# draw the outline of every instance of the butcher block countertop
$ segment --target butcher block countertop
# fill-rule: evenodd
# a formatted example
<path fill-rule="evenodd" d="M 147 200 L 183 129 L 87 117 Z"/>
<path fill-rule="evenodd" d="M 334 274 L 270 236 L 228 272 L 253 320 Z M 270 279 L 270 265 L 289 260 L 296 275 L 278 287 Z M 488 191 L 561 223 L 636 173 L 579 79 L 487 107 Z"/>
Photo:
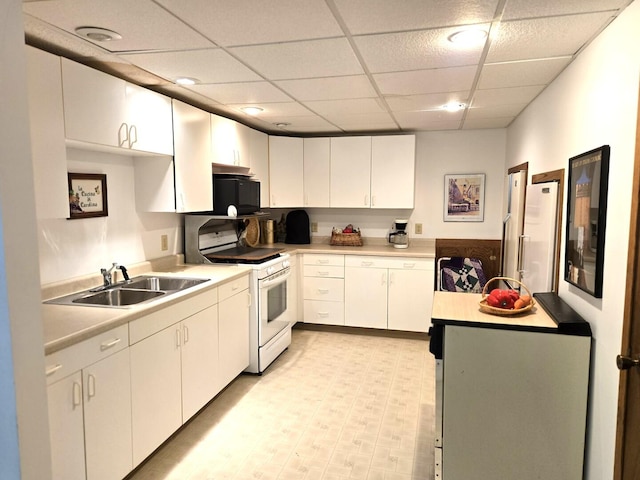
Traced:
<path fill-rule="evenodd" d="M 548 331 L 556 332 L 558 328 L 556 322 L 539 305 L 535 305 L 532 310 L 526 313 L 514 315 L 493 315 L 480 310 L 479 303 L 482 298 L 481 294 L 446 292 L 437 291 L 434 295 L 432 311 L 432 320 L 434 324 L 475 326 L 480 327 L 491 327 L 524 330 Z"/>

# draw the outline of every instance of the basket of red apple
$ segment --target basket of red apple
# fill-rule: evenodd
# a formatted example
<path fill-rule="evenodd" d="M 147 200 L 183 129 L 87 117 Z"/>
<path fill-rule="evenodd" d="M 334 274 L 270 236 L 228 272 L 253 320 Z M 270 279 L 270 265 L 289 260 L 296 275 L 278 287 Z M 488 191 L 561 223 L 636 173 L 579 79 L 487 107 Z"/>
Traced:
<path fill-rule="evenodd" d="M 330 245 L 337 246 L 362 246 L 363 244 L 362 237 L 359 229 L 355 228 L 351 223 L 342 229 L 334 227 L 332 230 L 332 233 L 330 241 Z"/>
<path fill-rule="evenodd" d="M 481 311 L 496 315 L 513 315 L 522 314 L 531 311 L 535 303 L 530 291 L 524 284 L 515 279 L 507 277 L 492 277 L 485 285 L 482 292 L 482 298 L 479 303 Z M 520 291 L 512 288 L 508 289 L 503 289 L 497 288 L 489 289 L 490 285 L 501 280 L 512 286 L 516 284 L 520 286 Z"/>

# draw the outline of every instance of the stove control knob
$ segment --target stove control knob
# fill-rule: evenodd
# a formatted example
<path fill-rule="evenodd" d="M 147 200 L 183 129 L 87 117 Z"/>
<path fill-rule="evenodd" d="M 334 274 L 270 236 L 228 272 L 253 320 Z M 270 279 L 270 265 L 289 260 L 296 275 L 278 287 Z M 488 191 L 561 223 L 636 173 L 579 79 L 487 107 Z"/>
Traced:
<path fill-rule="evenodd" d="M 267 267 L 267 273 L 268 275 L 272 275 L 274 272 L 274 267 Z"/>
<path fill-rule="evenodd" d="M 288 260 L 284 260 L 282 263 L 283 267 L 285 268 L 289 268 L 290 266 L 290 262 Z"/>

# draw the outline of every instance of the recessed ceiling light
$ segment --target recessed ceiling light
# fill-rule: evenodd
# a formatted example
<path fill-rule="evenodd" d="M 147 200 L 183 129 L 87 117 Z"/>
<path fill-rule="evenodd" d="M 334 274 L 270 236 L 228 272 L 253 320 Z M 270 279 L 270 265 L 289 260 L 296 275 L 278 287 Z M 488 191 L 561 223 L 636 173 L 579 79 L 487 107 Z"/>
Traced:
<path fill-rule="evenodd" d="M 466 104 L 458 102 L 451 102 L 442 106 L 442 109 L 447 111 L 450 112 L 456 112 L 462 110 L 466 108 Z"/>
<path fill-rule="evenodd" d="M 263 111 L 263 109 L 259 107 L 245 107 L 241 108 L 241 110 L 249 115 L 257 115 Z"/>
<path fill-rule="evenodd" d="M 280 128 L 283 128 L 291 125 L 290 123 L 284 122 L 277 122 L 279 123 L 274 123 L 274 125 Z"/>
<path fill-rule="evenodd" d="M 464 46 L 470 46 L 477 45 L 483 42 L 486 38 L 488 34 L 486 30 L 474 28 L 469 29 L 461 30 L 452 34 L 448 38 L 449 41 L 457 45 Z"/>
<path fill-rule="evenodd" d="M 189 77 L 180 77 L 175 80 L 175 83 L 182 85 L 194 85 L 200 82 L 197 79 Z"/>
<path fill-rule="evenodd" d="M 77 34 L 85 37 L 93 41 L 104 42 L 110 41 L 121 40 L 122 36 L 116 32 L 106 29 L 98 27 L 79 27 L 74 30 Z"/>

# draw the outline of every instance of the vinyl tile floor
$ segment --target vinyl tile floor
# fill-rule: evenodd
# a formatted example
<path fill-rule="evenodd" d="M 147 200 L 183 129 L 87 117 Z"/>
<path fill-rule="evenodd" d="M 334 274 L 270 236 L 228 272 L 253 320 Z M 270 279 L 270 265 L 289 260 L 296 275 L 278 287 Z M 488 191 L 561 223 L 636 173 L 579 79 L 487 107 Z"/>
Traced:
<path fill-rule="evenodd" d="M 354 480 L 430 480 L 434 478 L 434 415 L 435 363 L 428 351 L 428 342 L 424 340 L 293 328 L 292 345 L 261 376 L 242 374 L 130 476 L 127 480 Z"/>

